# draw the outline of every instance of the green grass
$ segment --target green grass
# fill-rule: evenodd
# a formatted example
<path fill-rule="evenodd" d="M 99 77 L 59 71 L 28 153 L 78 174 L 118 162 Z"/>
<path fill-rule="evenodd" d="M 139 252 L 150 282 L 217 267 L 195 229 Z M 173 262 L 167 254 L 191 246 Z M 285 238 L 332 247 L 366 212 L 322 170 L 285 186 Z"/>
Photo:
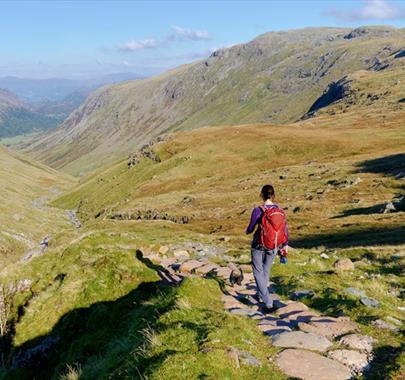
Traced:
<path fill-rule="evenodd" d="M 179 288 L 163 287 L 156 282 L 158 278 L 155 272 L 136 259 L 133 247 L 140 243 L 134 236 L 98 233 L 83 239 L 60 253 L 53 252 L 34 260 L 30 266 L 20 268 L 4 281 L 11 281 L 12 277 L 31 277 L 47 268 L 46 272 L 36 281 L 31 290 L 18 302 L 26 304 L 25 312 L 17 324 L 13 344 L 15 353 L 39 343 L 46 336 L 59 337 L 59 342 L 56 351 L 40 369 L 9 371 L 5 377 L 9 379 L 52 378 L 56 379 L 68 372 L 72 375 L 79 367 L 81 379 L 134 378 L 184 378 L 197 379 L 201 377 L 238 379 L 262 376 L 274 379 L 285 379 L 267 358 L 276 354 L 277 350 L 269 345 L 268 341 L 255 326 L 254 322 L 227 314 L 222 307 L 220 286 L 215 280 L 191 279 L 184 282 Z M 243 365 L 238 370 L 226 352 L 233 347 L 248 351 L 264 363 L 260 368 Z M 64 281 L 57 280 L 56 275 L 64 272 Z"/>

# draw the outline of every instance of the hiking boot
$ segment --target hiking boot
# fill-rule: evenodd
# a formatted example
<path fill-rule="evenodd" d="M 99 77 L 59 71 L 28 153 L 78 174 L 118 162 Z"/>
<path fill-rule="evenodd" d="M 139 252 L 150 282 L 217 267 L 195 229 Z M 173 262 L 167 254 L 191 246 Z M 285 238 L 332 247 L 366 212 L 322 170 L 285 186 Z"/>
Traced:
<path fill-rule="evenodd" d="M 265 314 L 271 314 L 275 312 L 278 308 L 274 306 L 270 307 L 265 306 L 261 308 L 260 311 Z"/>

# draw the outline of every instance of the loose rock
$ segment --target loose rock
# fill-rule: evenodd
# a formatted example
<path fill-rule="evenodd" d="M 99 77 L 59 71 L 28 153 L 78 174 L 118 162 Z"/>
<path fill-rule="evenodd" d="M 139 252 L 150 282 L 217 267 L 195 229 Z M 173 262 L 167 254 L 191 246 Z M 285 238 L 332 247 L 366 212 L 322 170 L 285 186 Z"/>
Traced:
<path fill-rule="evenodd" d="M 371 352 L 373 348 L 374 339 L 372 337 L 363 335 L 355 334 L 351 334 L 345 336 L 340 339 L 339 343 L 352 349 L 355 349 L 360 351 Z"/>
<path fill-rule="evenodd" d="M 334 268 L 335 268 L 342 271 L 351 271 L 355 269 L 353 262 L 348 258 L 344 258 L 346 259 L 342 259 L 338 260 L 333 264 Z"/>
<path fill-rule="evenodd" d="M 376 300 L 372 298 L 367 297 L 363 297 L 360 299 L 361 303 L 362 303 L 367 306 L 377 308 L 380 306 L 380 303 Z"/>
<path fill-rule="evenodd" d="M 361 353 L 357 351 L 349 350 L 336 350 L 328 352 L 328 357 L 341 363 L 348 367 L 354 374 L 358 375 L 362 373 L 368 367 L 369 363 L 368 357 L 365 353 Z"/>
<path fill-rule="evenodd" d="M 392 330 L 390 331 L 398 332 L 399 330 L 399 329 L 396 325 L 392 324 L 380 319 L 378 319 L 376 320 L 371 322 L 371 326 L 372 325 L 378 328 Z"/>

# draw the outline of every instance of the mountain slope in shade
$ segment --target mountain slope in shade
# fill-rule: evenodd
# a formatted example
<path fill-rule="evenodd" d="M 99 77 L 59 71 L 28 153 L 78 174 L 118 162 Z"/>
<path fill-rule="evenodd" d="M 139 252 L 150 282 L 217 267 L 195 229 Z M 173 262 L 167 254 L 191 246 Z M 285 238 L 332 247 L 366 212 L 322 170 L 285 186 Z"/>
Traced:
<path fill-rule="evenodd" d="M 179 130 L 188 130 L 208 125 L 237 124 L 255 122 L 266 122 L 287 123 L 301 118 L 322 94 L 330 83 L 358 70 L 380 70 L 384 61 L 389 62 L 384 70 L 389 70 L 395 56 L 403 47 L 404 30 L 387 27 L 368 27 L 359 32 L 337 28 L 312 28 L 282 32 L 273 32 L 265 34 L 248 43 L 216 51 L 207 59 L 180 67 L 156 77 L 138 81 L 131 81 L 103 88 L 92 94 L 83 106 L 78 109 L 54 132 L 29 146 L 28 152 L 38 159 L 73 174 L 83 174 L 122 157 L 158 135 Z"/>

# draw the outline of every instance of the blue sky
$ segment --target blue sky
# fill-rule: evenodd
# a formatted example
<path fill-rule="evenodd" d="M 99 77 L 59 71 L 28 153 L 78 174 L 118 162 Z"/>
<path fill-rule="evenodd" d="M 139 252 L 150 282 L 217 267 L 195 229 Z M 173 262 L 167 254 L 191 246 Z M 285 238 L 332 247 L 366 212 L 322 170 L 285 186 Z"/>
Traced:
<path fill-rule="evenodd" d="M 381 0 L 337 1 L 327 0 L 307 1 L 303 0 L 285 1 L 119 1 L 4 1 L 0 2 L 0 76 L 9 75 L 32 77 L 87 77 L 116 72 L 135 72 L 146 75 L 154 74 L 175 66 L 208 56 L 215 49 L 247 41 L 267 31 L 317 26 L 342 26 L 355 27 L 360 25 L 383 24 L 405 27 L 405 1 Z"/>

